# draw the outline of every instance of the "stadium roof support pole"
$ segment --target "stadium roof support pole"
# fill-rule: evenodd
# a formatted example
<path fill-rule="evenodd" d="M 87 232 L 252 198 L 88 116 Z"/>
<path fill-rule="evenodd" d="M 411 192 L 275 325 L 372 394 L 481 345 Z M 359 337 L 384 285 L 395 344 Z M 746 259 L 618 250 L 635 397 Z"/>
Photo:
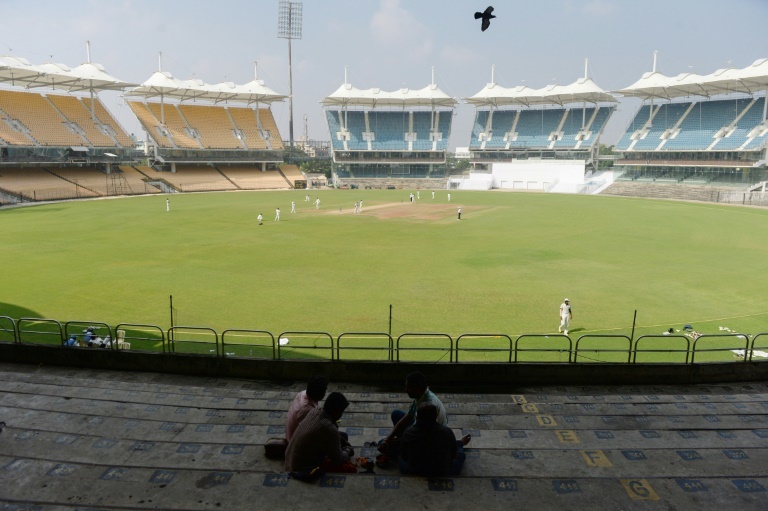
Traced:
<path fill-rule="evenodd" d="M 89 81 L 90 85 L 89 90 L 90 90 L 91 108 L 91 120 L 95 122 L 95 106 L 93 86 L 92 80 Z M 90 41 L 86 41 L 87 59 L 87 63 L 91 63 Z"/>
<path fill-rule="evenodd" d="M 165 127 L 164 110 L 164 96 L 162 90 L 160 92 L 160 96 L 161 102 L 160 100 L 161 108 L 161 126 Z M 158 59 L 158 71 L 162 73 L 162 52 L 159 52 Z"/>
<path fill-rule="evenodd" d="M 658 50 L 654 50 L 653 63 L 653 65 L 652 72 L 655 73 L 657 69 L 657 60 Z M 651 122 L 653 114 L 653 96 L 650 97 L 649 119 L 648 123 L 651 124 Z"/>
<path fill-rule="evenodd" d="M 431 106 L 430 135 L 434 132 L 436 132 L 435 119 L 435 104 L 433 99 Z M 431 71 L 431 84 L 434 88 L 435 84 L 435 68 L 436 67 L 432 66 Z"/>
<path fill-rule="evenodd" d="M 586 124 L 586 101 L 583 102 L 582 117 L 582 129 L 584 129 Z M 588 77 L 588 58 L 585 58 L 585 66 L 584 75 L 585 81 Z"/>
<path fill-rule="evenodd" d="M 260 133 L 263 129 L 260 117 L 259 102 L 256 98 L 256 105 L 255 112 L 257 123 L 257 129 Z M 254 80 L 258 82 L 257 65 L 257 60 L 254 63 Z"/>

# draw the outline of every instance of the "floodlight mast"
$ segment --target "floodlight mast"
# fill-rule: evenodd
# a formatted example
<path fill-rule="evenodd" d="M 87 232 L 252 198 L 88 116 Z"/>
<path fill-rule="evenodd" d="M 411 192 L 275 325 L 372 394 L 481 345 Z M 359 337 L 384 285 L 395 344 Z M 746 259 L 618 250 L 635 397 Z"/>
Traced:
<path fill-rule="evenodd" d="M 291 43 L 292 39 L 302 39 L 302 13 L 303 3 L 286 0 L 279 0 L 278 25 L 278 37 L 288 39 L 289 88 L 289 160 L 292 156 L 294 143 L 293 116 L 293 101 L 292 78 Z"/>

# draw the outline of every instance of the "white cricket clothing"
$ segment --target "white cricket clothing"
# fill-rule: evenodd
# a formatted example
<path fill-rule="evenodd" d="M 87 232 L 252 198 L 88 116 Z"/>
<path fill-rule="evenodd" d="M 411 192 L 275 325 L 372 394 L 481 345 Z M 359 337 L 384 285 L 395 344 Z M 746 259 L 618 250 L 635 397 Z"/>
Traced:
<path fill-rule="evenodd" d="M 561 322 L 558 331 L 563 330 L 567 335 L 568 333 L 569 325 L 572 313 L 570 304 L 563 302 L 560 307 L 560 314 Z"/>

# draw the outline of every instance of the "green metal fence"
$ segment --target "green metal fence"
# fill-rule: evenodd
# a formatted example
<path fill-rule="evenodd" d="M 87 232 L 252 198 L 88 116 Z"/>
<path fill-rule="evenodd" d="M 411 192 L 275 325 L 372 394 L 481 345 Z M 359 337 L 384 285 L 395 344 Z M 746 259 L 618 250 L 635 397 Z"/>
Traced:
<path fill-rule="evenodd" d="M 276 336 L 266 330 L 227 329 L 220 334 L 213 328 L 198 326 L 175 326 L 165 330 L 156 325 L 121 323 L 113 327 L 103 322 L 85 321 L 61 321 L 44 318 L 12 318 L 0 315 L 0 343 L 15 343 L 29 345 L 59 346 L 65 349 L 90 349 L 83 340 L 90 326 L 98 337 L 110 336 L 112 343 L 106 347 L 117 353 L 131 351 L 276 360 L 314 359 L 321 360 L 456 363 L 615 363 L 636 364 L 657 363 L 678 364 L 735 363 L 768 360 L 768 331 L 755 334 L 704 334 L 693 339 L 683 335 L 644 335 L 634 340 L 627 335 L 584 334 L 575 339 L 563 334 L 524 334 L 513 337 L 506 334 L 466 333 L 453 338 L 450 334 L 431 332 L 407 332 L 394 339 L 390 334 L 379 332 L 345 332 L 335 336 L 327 332 L 301 331 L 285 331 Z M 66 340 L 71 337 L 78 339 L 78 346 L 68 346 Z"/>

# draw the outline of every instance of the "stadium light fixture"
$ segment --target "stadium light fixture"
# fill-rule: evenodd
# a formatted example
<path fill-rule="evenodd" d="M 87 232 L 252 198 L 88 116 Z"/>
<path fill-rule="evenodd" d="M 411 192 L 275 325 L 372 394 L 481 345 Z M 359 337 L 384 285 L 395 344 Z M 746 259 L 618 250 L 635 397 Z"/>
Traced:
<path fill-rule="evenodd" d="M 278 37 L 288 39 L 288 45 L 289 88 L 289 157 L 292 156 L 294 141 L 293 118 L 293 101 L 292 78 L 291 45 L 292 39 L 302 39 L 302 17 L 303 3 L 286 0 L 279 0 L 278 21 Z"/>

